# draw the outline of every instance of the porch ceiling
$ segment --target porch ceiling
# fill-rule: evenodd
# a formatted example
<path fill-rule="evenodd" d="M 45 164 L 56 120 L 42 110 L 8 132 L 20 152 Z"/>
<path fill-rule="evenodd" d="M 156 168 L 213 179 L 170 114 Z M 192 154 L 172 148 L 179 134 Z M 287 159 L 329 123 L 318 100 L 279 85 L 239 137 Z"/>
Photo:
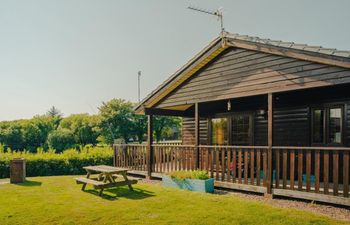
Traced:
<path fill-rule="evenodd" d="M 166 107 L 162 109 L 171 110 L 175 110 L 184 111 L 188 109 L 192 106 L 194 105 L 192 104 L 187 104 L 183 105 L 179 105 L 170 107 Z"/>

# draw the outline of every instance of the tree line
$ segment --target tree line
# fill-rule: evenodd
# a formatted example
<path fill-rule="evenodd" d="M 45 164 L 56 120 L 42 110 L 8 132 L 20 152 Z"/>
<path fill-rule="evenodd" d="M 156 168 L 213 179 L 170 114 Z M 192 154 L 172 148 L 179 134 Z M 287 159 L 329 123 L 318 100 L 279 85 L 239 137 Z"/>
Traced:
<path fill-rule="evenodd" d="M 12 121 L 4 121 L 0 122 L 0 143 L 5 149 L 20 150 L 26 150 L 32 152 L 36 152 L 38 148 L 45 150 L 50 148 L 60 152 L 65 149 L 88 145 L 95 145 L 99 143 L 112 144 L 114 140 L 119 139 L 124 142 L 136 141 L 141 143 L 145 138 L 147 127 L 147 117 L 143 115 L 136 115 L 133 110 L 135 103 L 121 99 L 113 99 L 107 102 L 103 102 L 97 115 L 81 114 L 76 114 L 64 117 L 58 109 L 53 107 L 44 115 L 39 115 L 32 118 Z M 177 117 L 166 117 L 156 116 L 154 119 L 154 134 L 155 140 L 159 141 L 165 139 L 178 139 L 180 129 L 181 119 Z"/>

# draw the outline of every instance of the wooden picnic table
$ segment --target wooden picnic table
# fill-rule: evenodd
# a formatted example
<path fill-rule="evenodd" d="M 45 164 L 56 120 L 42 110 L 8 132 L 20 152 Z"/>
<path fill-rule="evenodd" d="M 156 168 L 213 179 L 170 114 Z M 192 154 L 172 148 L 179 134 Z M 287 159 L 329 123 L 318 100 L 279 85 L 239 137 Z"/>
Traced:
<path fill-rule="evenodd" d="M 75 177 L 77 184 L 83 184 L 82 189 L 84 191 L 87 184 L 91 184 L 96 189 L 100 189 L 99 195 L 101 196 L 105 188 L 115 187 L 119 186 L 123 186 L 127 185 L 131 191 L 132 189 L 133 191 L 132 184 L 137 184 L 137 180 L 129 180 L 127 177 L 127 173 L 128 169 L 109 166 L 104 165 L 100 165 L 96 166 L 90 166 L 82 167 L 86 170 L 87 174 L 86 177 L 82 177 L 76 178 Z M 116 181 L 116 177 L 117 179 L 119 175 L 124 179 L 120 181 Z M 95 178 L 91 178 L 92 174 L 96 174 L 99 175 Z"/>

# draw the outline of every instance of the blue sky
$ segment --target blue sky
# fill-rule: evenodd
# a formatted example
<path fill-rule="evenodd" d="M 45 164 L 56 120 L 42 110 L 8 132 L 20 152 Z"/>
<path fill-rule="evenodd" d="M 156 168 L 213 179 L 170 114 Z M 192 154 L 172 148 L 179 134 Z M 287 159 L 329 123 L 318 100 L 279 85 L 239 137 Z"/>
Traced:
<path fill-rule="evenodd" d="M 225 27 L 227 31 L 273 39 L 318 45 L 346 50 L 350 50 L 350 30 L 348 24 L 350 20 L 350 0 L 317 1 L 309 0 L 230 0 L 224 1 L 196 0 L 152 0 L 144 1 L 128 0 L 122 1 L 96 0 L 7 0 L 0 0 L 0 76 L 1 80 L 0 97 L 0 120 L 8 120 L 32 117 L 37 114 L 43 114 L 53 105 L 60 109 L 65 115 L 87 112 L 96 113 L 101 102 L 114 98 L 122 98 L 137 102 L 137 71 L 142 70 L 141 93 L 143 97 L 186 62 L 219 34 L 219 23 L 215 18 L 185 9 L 190 5 L 198 6 L 209 9 L 224 8 Z"/>

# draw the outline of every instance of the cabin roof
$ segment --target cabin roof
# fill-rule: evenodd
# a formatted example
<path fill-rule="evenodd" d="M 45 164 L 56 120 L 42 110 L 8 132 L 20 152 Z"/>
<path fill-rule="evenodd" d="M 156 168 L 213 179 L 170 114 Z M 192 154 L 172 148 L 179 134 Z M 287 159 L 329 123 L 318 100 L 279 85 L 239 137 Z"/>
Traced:
<path fill-rule="evenodd" d="M 323 54 L 333 56 L 349 58 L 350 56 L 350 51 L 338 50 L 334 48 L 325 48 L 321 46 L 312 46 L 310 45 L 291 42 L 287 42 L 279 40 L 275 40 L 267 39 L 256 37 L 246 35 L 242 35 L 235 33 L 227 33 L 225 38 L 231 39 L 247 41 L 252 43 L 256 43 L 278 47 L 289 49 L 301 50 L 307 52 L 311 52 Z"/>
<path fill-rule="evenodd" d="M 153 107 L 155 105 L 199 70 L 210 62 L 228 47 L 234 47 L 258 51 L 300 59 L 342 67 L 346 68 L 350 68 L 350 51 L 338 50 L 334 48 L 326 48 L 319 46 L 313 46 L 291 42 L 286 42 L 278 40 L 273 40 L 256 37 L 225 32 L 210 43 L 183 66 L 167 79 L 153 91 L 148 95 L 135 107 L 135 111 L 140 114 L 144 113 L 144 109 Z"/>

